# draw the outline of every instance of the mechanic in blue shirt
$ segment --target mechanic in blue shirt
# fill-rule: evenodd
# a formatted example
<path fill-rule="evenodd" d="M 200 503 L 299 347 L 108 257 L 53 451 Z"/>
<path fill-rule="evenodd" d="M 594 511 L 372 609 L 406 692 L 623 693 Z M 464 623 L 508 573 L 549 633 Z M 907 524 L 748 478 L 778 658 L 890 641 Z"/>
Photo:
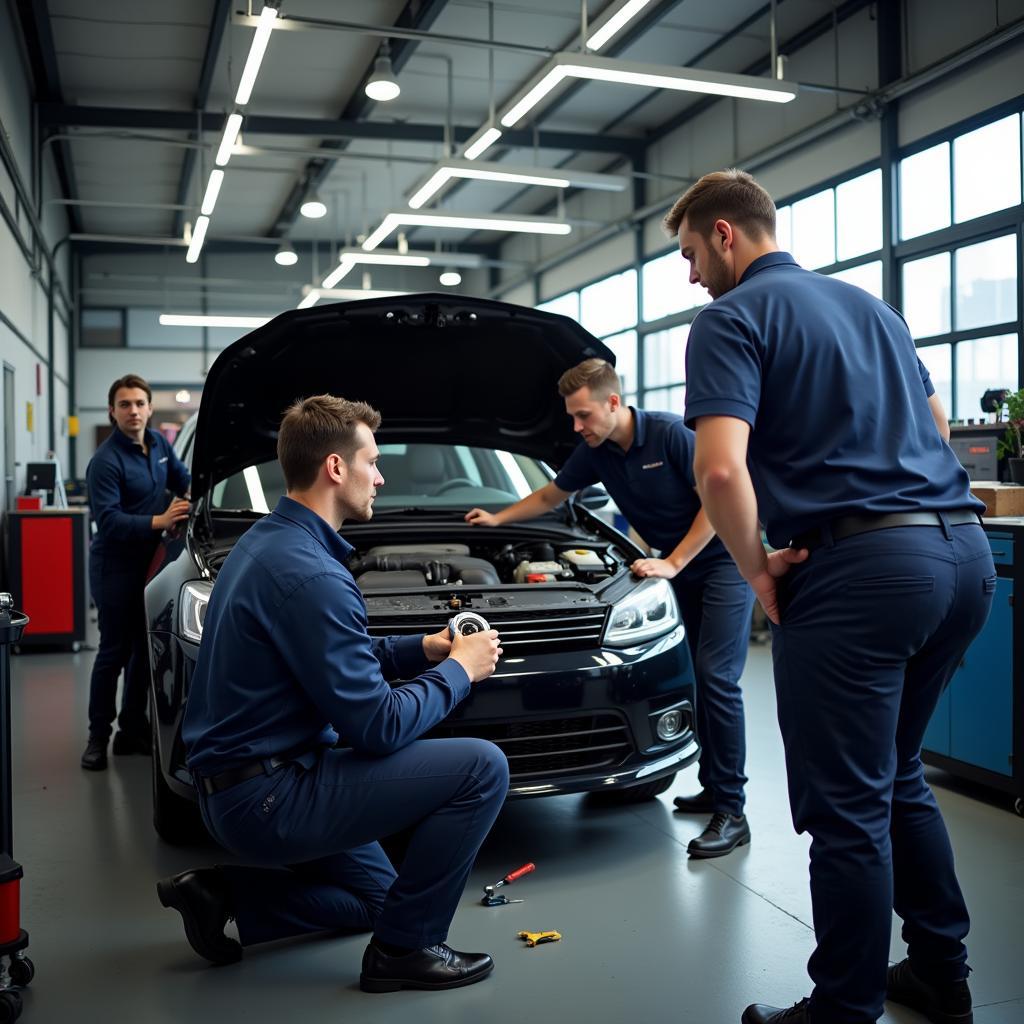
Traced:
<path fill-rule="evenodd" d="M 115 428 L 89 461 L 86 476 L 91 514 L 97 529 L 90 546 L 89 575 L 92 598 L 98 610 L 99 648 L 91 674 L 89 712 L 89 739 L 80 764 L 87 770 L 104 770 L 107 766 L 107 748 L 115 716 L 120 726 L 113 743 L 114 754 L 151 753 L 151 741 L 147 712 L 149 682 L 143 593 L 147 571 L 162 532 L 188 517 L 189 503 L 184 498 L 190 484 L 190 474 L 161 434 L 147 428 L 152 412 L 152 393 L 147 381 L 132 373 L 113 382 L 108 393 L 108 417 Z M 116 710 L 117 682 L 123 668 L 124 676 L 120 716 Z M 168 502 L 168 491 L 178 496 Z"/>
<path fill-rule="evenodd" d="M 754 1004 L 743 1013 L 742 1024 L 867 1024 L 880 1016 L 885 998 L 913 1006 L 933 1021 L 968 1023 L 972 1019 L 964 938 L 970 925 L 942 817 L 924 777 L 920 753 L 925 728 L 962 655 L 987 618 L 996 584 L 994 564 L 967 476 L 949 446 L 946 418 L 900 313 L 858 288 L 803 270 L 775 243 L 775 209 L 770 197 L 747 173 L 731 170 L 706 175 L 678 200 L 664 221 L 689 265 L 689 280 L 704 285 L 714 300 L 693 321 L 687 352 L 687 419 L 696 429 L 695 474 L 705 510 L 773 623 L 773 661 L 794 825 L 811 834 L 810 883 L 817 947 L 808 964 L 813 994 L 787 1010 Z M 909 958 L 888 969 L 892 909 L 901 916 Z M 759 516 L 774 549 L 767 553 L 761 539 Z"/>
<path fill-rule="evenodd" d="M 507 795 L 508 767 L 504 754 L 492 743 L 472 738 L 419 740 L 469 694 L 471 685 L 492 675 L 500 651 L 495 630 L 449 639 L 447 628 L 434 635 L 371 639 L 363 597 L 345 564 L 354 549 L 337 533 L 344 520 L 369 521 L 376 489 L 383 484 L 373 432 L 381 418 L 370 406 L 322 394 L 296 402 L 286 413 L 278 435 L 278 456 L 288 489 L 275 509 L 240 537 L 218 573 L 208 604 L 182 730 L 205 824 L 218 843 L 253 865 L 192 870 L 157 883 L 160 901 L 181 912 L 188 940 L 198 954 L 218 964 L 238 960 L 245 945 L 321 930 L 374 932 L 363 958 L 360 986 L 367 991 L 452 988 L 482 980 L 494 967 L 489 955 L 456 952 L 444 940 L 475 855 Z M 398 877 L 376 840 L 408 829 L 412 837 Z M 223 932 L 229 916 L 236 920 L 241 945 Z"/>
<path fill-rule="evenodd" d="M 697 689 L 697 723 L 701 749 L 698 778 L 703 790 L 696 795 L 674 799 L 679 811 L 712 813 L 706 829 L 688 844 L 688 853 L 695 858 L 720 857 L 751 840 L 744 808 L 745 731 L 742 697 L 739 685 L 747 654 L 753 596 L 701 509 L 693 474 L 693 432 L 685 427 L 681 415 L 639 410 L 622 405 L 620 380 L 613 367 L 602 359 L 589 359 L 564 373 L 557 385 L 582 440 L 553 481 L 520 501 L 494 514 L 475 508 L 465 516 L 470 523 L 493 525 L 533 518 L 557 506 L 573 492 L 599 482 L 604 485 L 629 523 L 662 557 L 638 559 L 631 567 L 636 576 L 670 579 L 680 609 L 695 670 Z"/>

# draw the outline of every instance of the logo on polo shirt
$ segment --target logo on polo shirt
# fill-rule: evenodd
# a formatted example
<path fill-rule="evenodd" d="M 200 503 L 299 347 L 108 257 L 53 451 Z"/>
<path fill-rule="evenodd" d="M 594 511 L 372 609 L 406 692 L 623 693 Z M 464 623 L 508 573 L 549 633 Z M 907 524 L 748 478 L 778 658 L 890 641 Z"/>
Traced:
<path fill-rule="evenodd" d="M 646 470 L 660 467 L 664 465 L 664 461 L 658 461 L 650 463 L 646 464 L 643 464 L 642 469 Z"/>
<path fill-rule="evenodd" d="M 168 457 L 164 456 L 158 460 L 159 464 L 165 463 L 168 461 Z"/>

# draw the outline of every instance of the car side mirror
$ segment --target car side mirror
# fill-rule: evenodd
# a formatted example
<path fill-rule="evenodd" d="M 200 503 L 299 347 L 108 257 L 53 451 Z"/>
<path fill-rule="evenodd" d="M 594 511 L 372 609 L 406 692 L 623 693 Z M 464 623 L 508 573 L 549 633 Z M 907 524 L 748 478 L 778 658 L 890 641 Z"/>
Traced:
<path fill-rule="evenodd" d="M 591 485 L 580 491 L 576 500 L 584 507 L 591 510 L 597 510 L 605 507 L 610 502 L 610 496 L 604 488 L 596 485 Z"/>

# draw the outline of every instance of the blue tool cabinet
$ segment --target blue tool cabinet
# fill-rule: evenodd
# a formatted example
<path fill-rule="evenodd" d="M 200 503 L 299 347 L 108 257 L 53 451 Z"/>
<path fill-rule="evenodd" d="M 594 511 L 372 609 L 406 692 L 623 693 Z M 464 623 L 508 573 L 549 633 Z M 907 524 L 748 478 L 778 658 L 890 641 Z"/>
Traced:
<path fill-rule="evenodd" d="M 990 618 L 963 658 L 936 709 L 923 741 L 923 759 L 926 763 L 1015 795 L 1015 810 L 1024 815 L 1024 609 L 1024 517 L 986 519 L 985 524 L 997 570 L 996 589 Z"/>

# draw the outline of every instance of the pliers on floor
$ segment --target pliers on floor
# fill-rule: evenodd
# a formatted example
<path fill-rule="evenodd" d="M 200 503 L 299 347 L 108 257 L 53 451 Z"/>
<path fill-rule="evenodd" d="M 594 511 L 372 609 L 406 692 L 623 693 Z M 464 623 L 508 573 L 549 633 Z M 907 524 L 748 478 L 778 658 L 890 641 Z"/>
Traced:
<path fill-rule="evenodd" d="M 528 947 L 534 947 L 541 943 L 552 942 L 559 941 L 562 937 L 560 933 L 552 930 L 552 931 L 533 932 L 521 931 L 517 934 L 518 938 L 525 940 Z"/>

